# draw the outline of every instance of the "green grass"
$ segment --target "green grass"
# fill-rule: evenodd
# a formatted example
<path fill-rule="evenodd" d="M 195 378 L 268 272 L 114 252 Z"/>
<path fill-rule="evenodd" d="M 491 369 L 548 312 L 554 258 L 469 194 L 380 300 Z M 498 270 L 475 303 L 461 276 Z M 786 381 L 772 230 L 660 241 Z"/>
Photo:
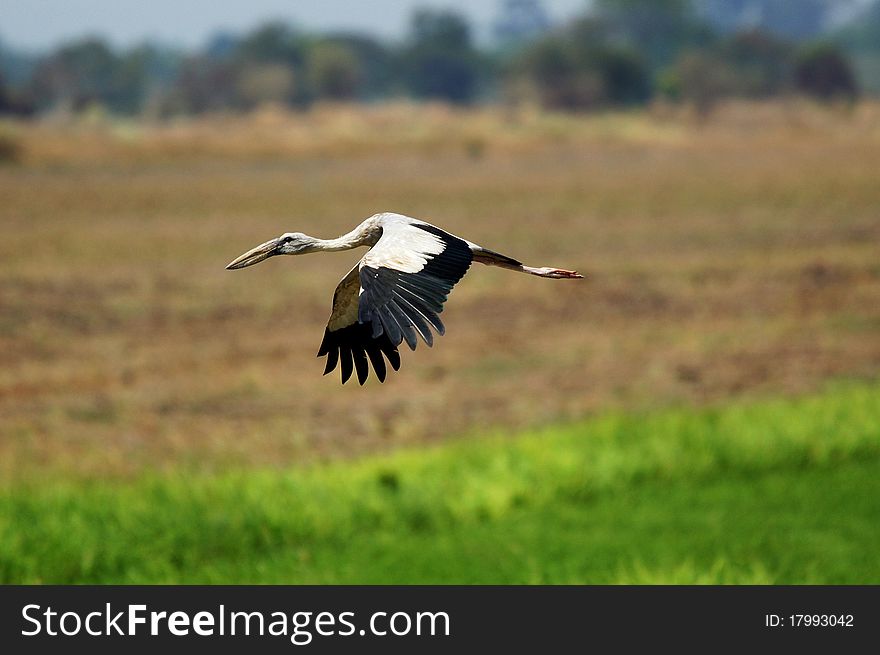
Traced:
<path fill-rule="evenodd" d="M 0 490 L 0 582 L 66 583 L 880 583 L 880 383 L 835 385 L 818 395 L 799 399 L 751 402 L 706 409 L 674 409 L 635 414 L 611 414 L 514 438 L 494 436 L 308 469 L 199 476 L 166 474 L 125 482 L 43 481 Z"/>

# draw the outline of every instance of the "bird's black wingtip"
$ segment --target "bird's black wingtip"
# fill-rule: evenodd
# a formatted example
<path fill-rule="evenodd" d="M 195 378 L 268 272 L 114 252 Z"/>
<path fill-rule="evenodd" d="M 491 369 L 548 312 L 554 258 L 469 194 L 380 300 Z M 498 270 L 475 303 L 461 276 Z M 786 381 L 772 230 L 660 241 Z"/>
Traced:
<path fill-rule="evenodd" d="M 347 383 L 349 379 L 356 376 L 360 386 L 365 385 L 371 368 L 380 382 L 384 382 L 387 374 L 385 358 L 394 370 L 398 370 L 400 366 L 400 357 L 397 349 L 384 332 L 379 338 L 372 337 L 373 327 L 367 323 L 355 323 L 337 330 L 325 330 L 324 338 L 318 352 L 318 357 L 327 356 L 327 361 L 324 372 L 324 376 L 340 367 L 342 384 Z"/>

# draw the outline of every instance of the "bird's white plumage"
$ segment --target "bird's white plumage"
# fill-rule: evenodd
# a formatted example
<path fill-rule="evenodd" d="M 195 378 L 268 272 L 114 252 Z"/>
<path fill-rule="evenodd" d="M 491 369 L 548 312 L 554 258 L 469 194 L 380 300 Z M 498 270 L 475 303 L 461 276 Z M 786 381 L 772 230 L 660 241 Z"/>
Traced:
<path fill-rule="evenodd" d="M 384 213 L 367 220 L 362 228 L 363 232 L 371 231 L 373 223 L 381 225 L 381 236 L 375 244 L 358 263 L 340 282 L 335 293 L 332 312 L 328 325 L 329 330 L 334 331 L 356 322 L 358 318 L 358 304 L 360 292 L 359 271 L 363 266 L 378 268 L 388 268 L 407 273 L 416 273 L 422 270 L 429 259 L 441 253 L 445 247 L 441 238 L 414 226 L 423 222 L 416 219 L 393 213 Z"/>
<path fill-rule="evenodd" d="M 376 268 L 384 267 L 407 273 L 417 273 L 423 269 L 428 260 L 441 253 L 444 248 L 444 243 L 438 236 L 414 226 L 420 222 L 405 216 L 385 213 L 382 217 L 382 235 L 374 247 L 362 258 L 360 265 Z"/>

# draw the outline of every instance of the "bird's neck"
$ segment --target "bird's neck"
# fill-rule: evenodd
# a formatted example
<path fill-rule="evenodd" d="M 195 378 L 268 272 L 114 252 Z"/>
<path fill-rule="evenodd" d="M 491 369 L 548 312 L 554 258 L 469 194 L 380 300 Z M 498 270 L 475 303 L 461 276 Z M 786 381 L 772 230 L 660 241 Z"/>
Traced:
<path fill-rule="evenodd" d="M 348 234 L 335 239 L 315 239 L 315 250 L 325 252 L 331 252 L 349 250 L 364 244 L 352 239 L 348 238 Z"/>
<path fill-rule="evenodd" d="M 333 252 L 338 251 L 348 250 L 362 246 L 373 246 L 381 235 L 381 229 L 376 230 L 370 222 L 365 222 L 350 232 L 334 239 L 315 239 L 316 245 L 316 250 Z"/>

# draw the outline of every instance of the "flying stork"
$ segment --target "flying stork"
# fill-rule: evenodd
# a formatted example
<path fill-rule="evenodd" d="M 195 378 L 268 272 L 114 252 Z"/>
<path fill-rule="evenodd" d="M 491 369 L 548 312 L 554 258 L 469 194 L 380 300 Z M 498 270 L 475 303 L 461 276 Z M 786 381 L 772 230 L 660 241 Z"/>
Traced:
<path fill-rule="evenodd" d="M 241 269 L 258 263 L 272 256 L 341 251 L 363 246 L 370 248 L 360 261 L 345 275 L 335 290 L 331 313 L 317 356 L 327 356 L 325 375 L 340 365 L 343 385 L 355 371 L 362 386 L 369 375 L 368 357 L 380 382 L 386 378 L 385 357 L 396 372 L 400 366 L 399 346 L 403 340 L 414 351 L 419 336 L 429 347 L 433 345 L 432 328 L 441 336 L 446 330 L 439 317 L 449 292 L 475 262 L 553 279 L 583 278 L 578 272 L 548 267 L 535 268 L 460 238 L 426 222 L 395 213 L 379 213 L 367 219 L 350 232 L 336 239 L 325 240 L 294 232 L 270 240 L 243 254 L 227 265 L 226 269 Z"/>

